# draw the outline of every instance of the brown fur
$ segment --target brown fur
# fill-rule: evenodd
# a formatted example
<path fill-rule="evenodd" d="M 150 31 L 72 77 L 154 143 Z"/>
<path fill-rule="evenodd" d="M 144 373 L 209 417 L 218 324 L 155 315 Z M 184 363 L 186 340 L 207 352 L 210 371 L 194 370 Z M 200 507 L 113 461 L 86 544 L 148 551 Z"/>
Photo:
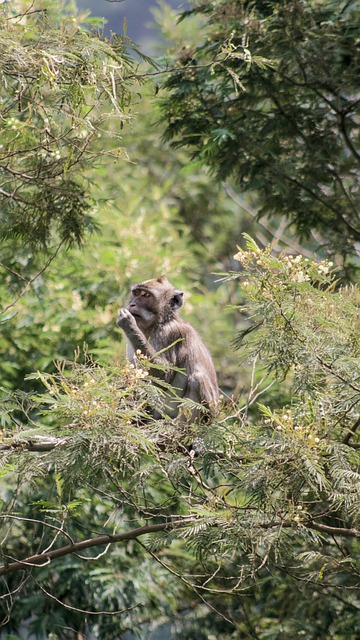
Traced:
<path fill-rule="evenodd" d="M 134 361 L 137 349 L 157 364 L 162 364 L 163 370 L 155 368 L 151 369 L 151 374 L 170 383 L 176 391 L 177 401 L 169 401 L 166 412 L 174 418 L 178 413 L 179 398 L 187 398 L 205 407 L 214 414 L 217 410 L 218 398 L 218 386 L 215 370 L 210 354 L 195 329 L 179 315 L 178 310 L 182 305 L 182 293 L 174 288 L 165 276 L 156 279 L 148 280 L 131 287 L 131 296 L 128 306 L 120 311 L 117 321 L 118 326 L 122 328 L 126 335 L 128 360 Z M 195 410 L 191 412 L 191 419 L 199 418 L 200 412 Z M 166 368 L 167 363 L 184 371 L 183 373 L 177 372 L 170 367 Z"/>

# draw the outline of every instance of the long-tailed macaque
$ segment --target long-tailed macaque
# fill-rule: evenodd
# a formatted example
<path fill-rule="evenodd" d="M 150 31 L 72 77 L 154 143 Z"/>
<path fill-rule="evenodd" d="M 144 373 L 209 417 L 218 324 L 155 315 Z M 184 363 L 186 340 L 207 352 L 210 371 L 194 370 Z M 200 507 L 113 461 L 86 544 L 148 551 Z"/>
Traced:
<path fill-rule="evenodd" d="M 216 414 L 218 401 L 218 386 L 215 370 L 210 354 L 195 329 L 179 315 L 178 310 L 183 305 L 183 293 L 176 288 L 163 276 L 136 284 L 131 287 L 131 296 L 128 306 L 120 310 L 116 323 L 126 334 L 127 356 L 130 361 L 134 361 L 138 350 L 157 366 L 150 368 L 151 375 L 168 382 L 174 390 L 174 396 L 166 401 L 164 412 L 171 417 L 177 417 L 183 399 L 188 399 L 203 406 L 207 411 L 203 412 L 195 408 L 190 411 L 192 421 L 201 419 L 203 413 Z M 161 412 L 153 411 L 153 416 L 157 418 L 161 417 Z"/>

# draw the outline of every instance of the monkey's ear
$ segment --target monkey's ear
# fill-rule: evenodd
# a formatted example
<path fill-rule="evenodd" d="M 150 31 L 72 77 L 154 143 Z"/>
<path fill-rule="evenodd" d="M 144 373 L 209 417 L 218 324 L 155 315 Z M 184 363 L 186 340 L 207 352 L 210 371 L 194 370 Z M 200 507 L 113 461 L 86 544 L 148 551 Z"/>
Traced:
<path fill-rule="evenodd" d="M 176 290 L 173 295 L 171 299 L 171 307 L 176 310 L 177 309 L 179 309 L 183 304 L 183 292 Z"/>

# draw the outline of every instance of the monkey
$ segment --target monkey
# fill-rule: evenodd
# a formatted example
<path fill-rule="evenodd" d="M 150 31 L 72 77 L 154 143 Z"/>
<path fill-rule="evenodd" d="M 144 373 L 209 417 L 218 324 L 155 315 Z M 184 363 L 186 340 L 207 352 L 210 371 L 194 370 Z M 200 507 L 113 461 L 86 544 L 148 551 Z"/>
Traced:
<path fill-rule="evenodd" d="M 165 413 L 172 418 L 177 418 L 181 412 L 183 418 L 187 411 L 181 411 L 180 403 L 186 398 L 204 407 L 191 410 L 191 419 L 201 421 L 217 413 L 219 392 L 216 374 L 211 356 L 194 327 L 177 313 L 183 303 L 183 293 L 174 287 L 164 275 L 131 286 L 131 294 L 128 306 L 118 311 L 117 326 L 124 331 L 126 338 L 126 356 L 132 362 L 136 361 L 136 354 L 138 350 L 149 359 L 151 375 L 170 384 L 174 391 L 174 395 L 166 401 Z M 157 420 L 162 414 L 155 410 L 151 413 Z M 185 420 L 190 420 L 188 415 Z"/>

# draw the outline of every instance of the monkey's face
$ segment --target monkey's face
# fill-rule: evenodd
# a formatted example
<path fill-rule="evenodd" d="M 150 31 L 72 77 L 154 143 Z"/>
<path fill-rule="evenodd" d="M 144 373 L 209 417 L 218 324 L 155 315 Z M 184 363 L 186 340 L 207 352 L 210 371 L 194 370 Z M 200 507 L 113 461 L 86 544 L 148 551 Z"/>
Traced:
<path fill-rule="evenodd" d="M 170 319 L 176 310 L 181 307 L 183 299 L 183 293 L 175 289 L 164 276 L 160 278 L 146 281 L 131 287 L 131 295 L 129 304 L 127 308 L 134 317 L 139 328 L 143 331 L 148 331 L 154 327 Z"/>
<path fill-rule="evenodd" d="M 134 285 L 136 286 L 132 287 L 130 300 L 127 308 L 134 317 L 139 328 L 143 330 L 151 328 L 156 322 L 157 317 L 159 313 L 158 303 L 153 293 L 144 288 Z"/>

